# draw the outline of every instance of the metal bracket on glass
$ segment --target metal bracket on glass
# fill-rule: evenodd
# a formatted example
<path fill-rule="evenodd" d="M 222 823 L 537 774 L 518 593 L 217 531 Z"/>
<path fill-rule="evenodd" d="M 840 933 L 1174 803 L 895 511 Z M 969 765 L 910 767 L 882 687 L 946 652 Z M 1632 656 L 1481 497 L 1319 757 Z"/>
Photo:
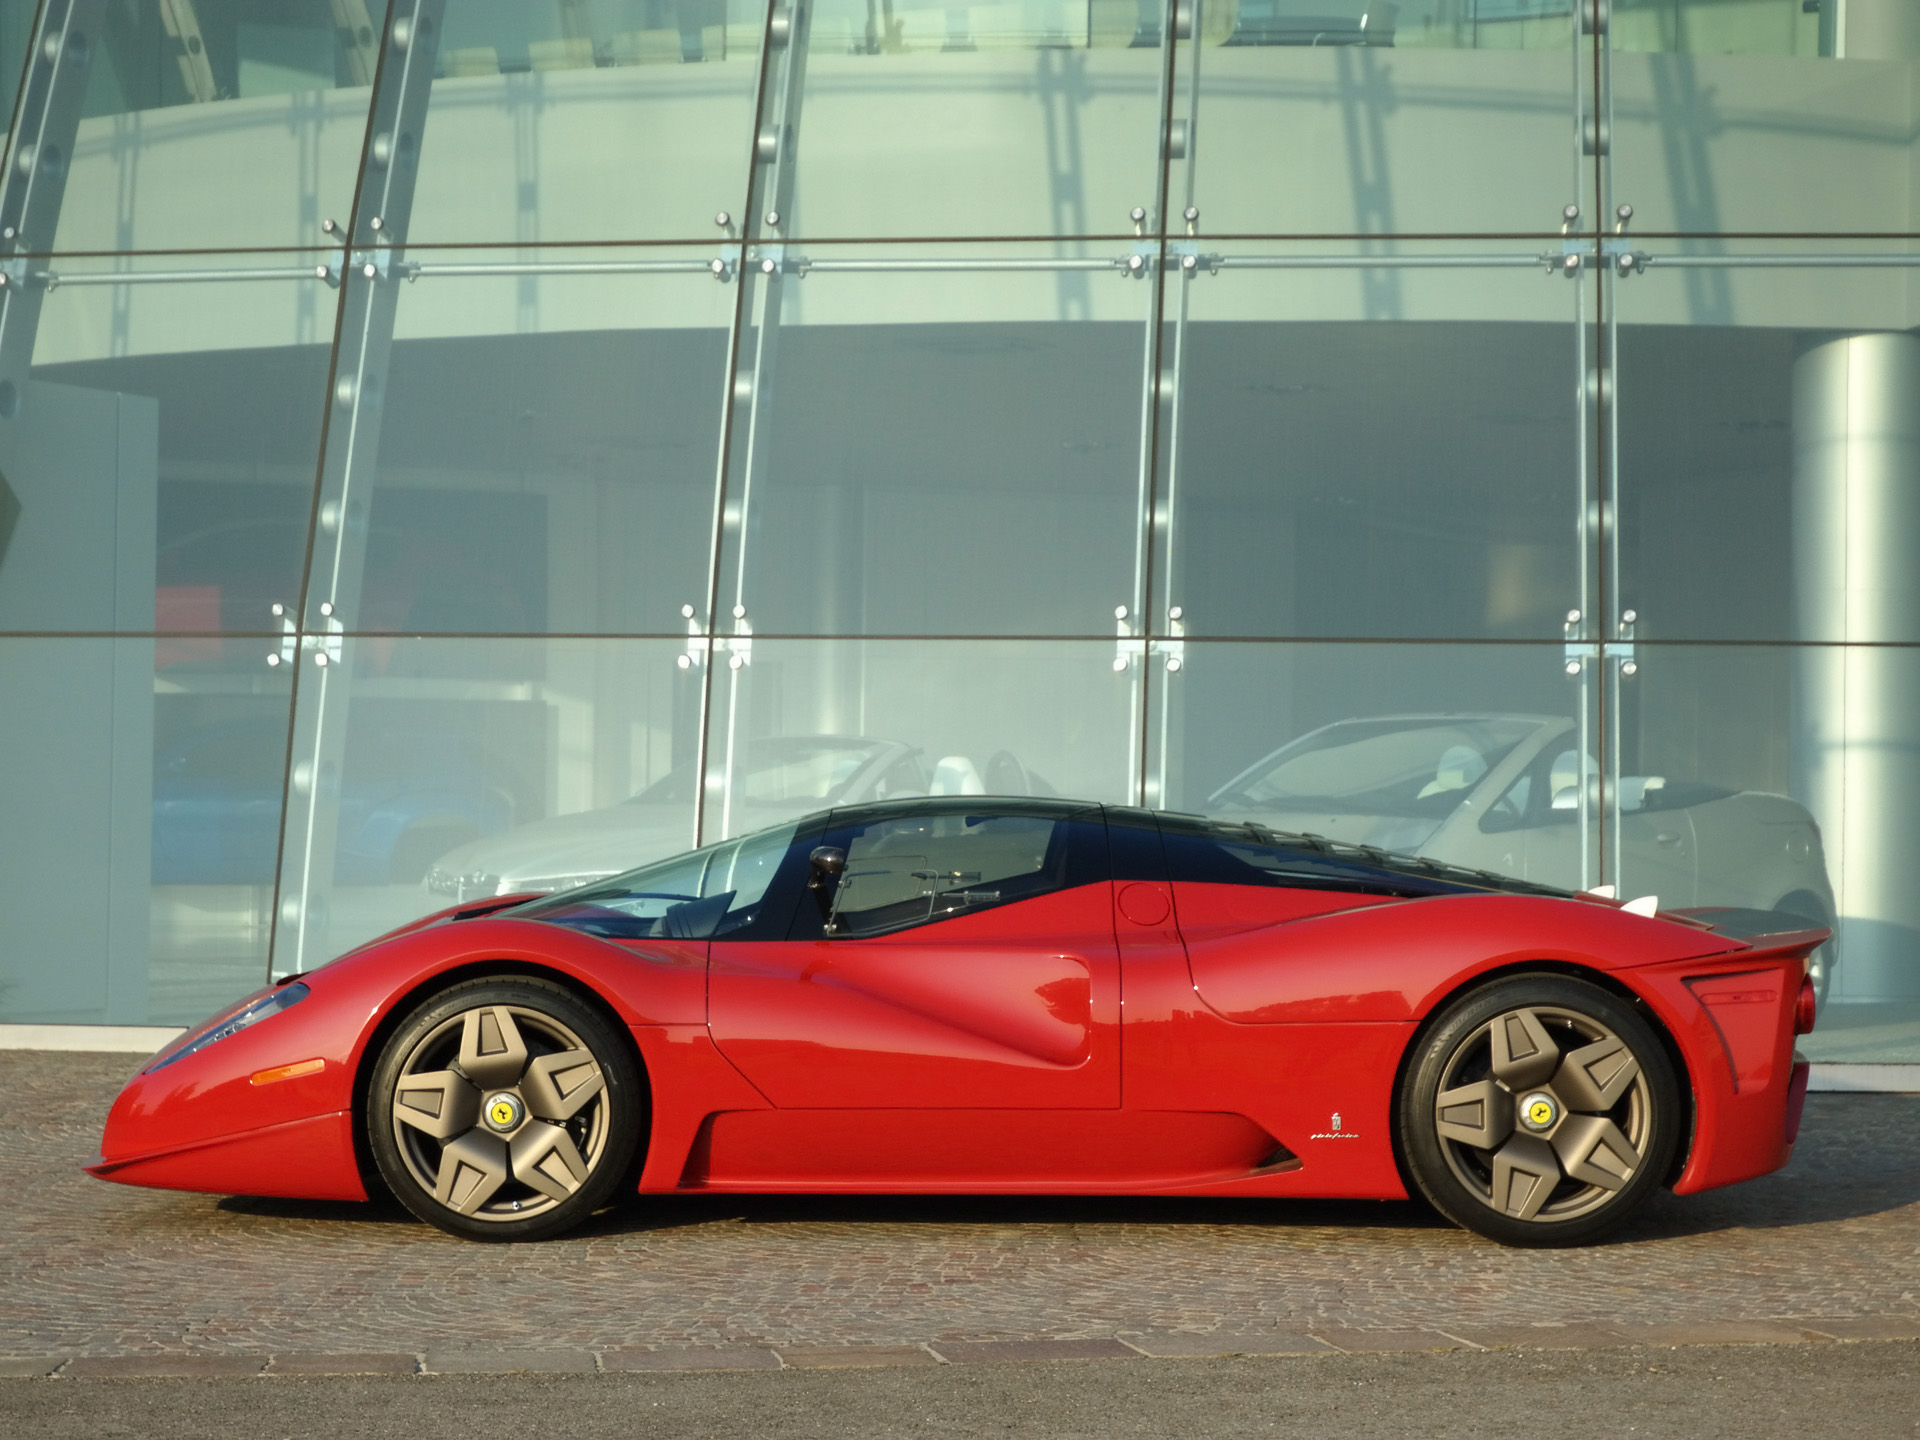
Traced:
<path fill-rule="evenodd" d="M 1189 278 L 1203 270 L 1209 274 L 1218 275 L 1221 257 L 1217 254 L 1202 254 L 1194 241 L 1177 241 L 1168 243 L 1168 254 L 1183 276 Z"/>
<path fill-rule="evenodd" d="M 266 657 L 268 668 L 290 667 L 301 652 L 313 654 L 316 666 L 322 668 L 340 663 L 344 647 L 344 626 L 334 613 L 334 608 L 330 602 L 323 602 L 319 608 L 325 625 L 324 632 L 301 634 L 284 604 L 274 603 L 270 612 L 281 621 L 281 642 L 279 648 Z"/>
<path fill-rule="evenodd" d="M 385 280 L 392 277 L 393 267 L 393 252 L 391 247 L 383 246 L 354 253 L 352 263 L 367 280 Z M 404 277 L 410 280 L 417 271 L 417 266 L 413 272 Z"/>
<path fill-rule="evenodd" d="M 722 283 L 728 283 L 734 276 L 734 267 L 731 261 L 723 257 L 716 257 L 708 263 L 708 269 L 715 279 Z"/>
<path fill-rule="evenodd" d="M 1548 252 L 1541 257 L 1548 274 L 1558 274 L 1569 279 L 1578 278 L 1592 249 L 1592 241 L 1569 238 L 1563 242 L 1560 252 Z"/>
<path fill-rule="evenodd" d="M 1634 641 L 1638 613 L 1632 609 L 1622 611 L 1619 624 L 1619 639 L 1602 646 L 1603 656 L 1617 663 L 1622 677 L 1631 677 L 1636 674 L 1638 668 Z"/>
<path fill-rule="evenodd" d="M 1162 657 L 1167 673 L 1177 673 L 1183 669 L 1185 657 L 1185 632 L 1182 607 L 1176 606 L 1169 608 L 1169 636 L 1162 638 L 1148 638 L 1136 632 L 1129 607 L 1123 605 L 1115 607 L 1116 635 L 1116 648 L 1112 667 L 1115 673 L 1125 673 L 1147 662 L 1150 657 Z"/>
<path fill-rule="evenodd" d="M 1632 249 L 1630 241 L 1624 238 L 1602 239 L 1601 246 L 1603 256 L 1611 269 L 1622 278 L 1643 272 L 1650 257 L 1647 253 Z"/>
<path fill-rule="evenodd" d="M 733 607 L 734 635 L 727 637 L 717 637 L 714 643 L 716 651 L 726 651 L 729 655 L 728 664 L 730 669 L 737 671 L 751 665 L 752 643 L 752 628 L 744 605 L 737 604 Z"/>

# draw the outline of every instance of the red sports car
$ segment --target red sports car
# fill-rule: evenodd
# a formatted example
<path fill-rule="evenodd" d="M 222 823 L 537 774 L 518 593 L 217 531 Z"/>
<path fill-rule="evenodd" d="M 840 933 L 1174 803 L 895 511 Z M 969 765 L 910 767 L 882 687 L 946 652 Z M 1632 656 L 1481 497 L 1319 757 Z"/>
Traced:
<path fill-rule="evenodd" d="M 1163 1194 L 1403 1198 L 1416 1189 L 1461 1225 L 1512 1245 L 1586 1242 L 1629 1217 L 1659 1185 L 1687 1194 L 1771 1172 L 1789 1158 L 1808 1073 L 1792 1047 L 1814 1018 L 1806 963 L 1827 932 L 1765 933 L 1780 916 L 1735 910 L 1662 913 L 1355 845 L 1172 814 L 1035 798 L 954 797 L 838 808 L 549 897 L 504 897 L 438 913 L 246 1000 L 159 1052 L 114 1104 L 93 1174 L 124 1183 L 228 1193 L 361 1200 L 383 1186 L 422 1219 L 473 1240 L 557 1235 L 625 1193 L 798 1191 Z"/>

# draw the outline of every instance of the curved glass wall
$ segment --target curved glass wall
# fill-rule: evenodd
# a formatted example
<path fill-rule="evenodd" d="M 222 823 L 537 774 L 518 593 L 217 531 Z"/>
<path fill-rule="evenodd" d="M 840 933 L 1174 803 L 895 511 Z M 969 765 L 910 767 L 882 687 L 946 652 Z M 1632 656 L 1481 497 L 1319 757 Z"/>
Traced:
<path fill-rule="evenodd" d="M 1904 0 L 1020 0 L 1016 4 L 731 0 L 46 0 L 0 9 L 0 77 L 11 117 L 0 207 L 0 839 L 0 1021 L 173 1023 L 448 902 L 586 878 L 836 801 L 905 794 L 1050 793 L 1261 818 L 1550 880 L 1808 916 L 1835 927 L 1820 1058 L 1920 1057 L 1920 918 L 1901 879 L 1920 782 L 1905 758 L 1920 666 L 1918 147 L 1908 112 L 1920 27 Z"/>

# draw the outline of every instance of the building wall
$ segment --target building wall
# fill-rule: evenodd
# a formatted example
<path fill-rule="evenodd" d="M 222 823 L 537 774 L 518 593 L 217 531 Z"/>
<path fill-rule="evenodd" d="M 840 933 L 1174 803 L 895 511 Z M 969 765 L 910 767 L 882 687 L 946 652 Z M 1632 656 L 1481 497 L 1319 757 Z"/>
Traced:
<path fill-rule="evenodd" d="M 1898 880 L 1920 830 L 1920 769 L 1907 759 L 1920 615 L 1901 563 L 1920 543 L 1920 445 L 1909 441 L 1920 41 L 1895 1 L 1616 0 L 1602 28 L 1565 0 L 1230 0 L 778 9 L 729 0 L 373 0 L 200 0 L 162 15 L 112 0 L 46 0 L 34 21 L 0 15 L 15 108 L 0 218 L 16 227 L 0 321 L 0 464 L 14 504 L 0 507 L 0 800 L 8 819 L 0 905 L 36 919 L 0 934 L 0 1019 L 179 1022 L 476 888 L 590 875 L 851 795 L 979 785 L 1264 817 L 1575 885 L 1804 913 L 1837 924 L 1823 1054 L 1898 1059 L 1920 1044 L 1920 907 Z M 1286 804 L 1258 762 L 1292 745 Z"/>

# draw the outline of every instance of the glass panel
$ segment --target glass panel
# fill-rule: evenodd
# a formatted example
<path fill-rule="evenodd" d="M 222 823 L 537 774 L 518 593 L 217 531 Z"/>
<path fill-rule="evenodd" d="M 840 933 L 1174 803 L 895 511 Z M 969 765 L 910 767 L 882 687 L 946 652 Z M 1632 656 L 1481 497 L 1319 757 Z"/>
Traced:
<path fill-rule="evenodd" d="M 1920 646 L 1721 647 L 1656 644 L 1641 647 L 1638 673 L 1622 686 L 1624 768 L 1647 779 L 1649 805 L 1623 818 L 1628 884 L 1659 892 L 1664 906 L 1693 887 L 1694 903 L 1777 911 L 1836 928 L 1835 940 L 1818 957 L 1826 995 L 1817 1030 L 1798 1045 L 1815 1060 L 1920 1062 L 1920 914 L 1909 863 L 1920 842 L 1920 766 L 1912 742 L 1912 717 L 1920 707 Z"/>
<path fill-rule="evenodd" d="M 7 125 L 11 126 L 28 48 L 35 27 L 37 6 L 31 2 L 0 7 L 0 108 L 0 115 L 4 115 Z"/>
<path fill-rule="evenodd" d="M 208 661 L 166 664 L 166 643 L 147 639 L 0 639 L 0 730 L 9 740 L 0 766 L 0 902 L 9 922 L 0 932 L 0 1021 L 32 1023 L 185 1024 L 258 987 L 264 978 L 289 723 L 289 687 L 285 675 Z"/>
<path fill-rule="evenodd" d="M 693 238 L 712 233 L 717 212 L 744 213 L 765 0 L 459 0 L 445 12 L 444 35 L 424 132 L 410 234 L 415 241 L 546 241 Z"/>
<path fill-rule="evenodd" d="M 1590 675 L 1568 676 L 1560 646 L 1266 644 L 1200 641 L 1187 644 L 1179 668 L 1149 667 L 1148 799 L 1167 808 L 1393 850 L 1563 888 L 1600 883 L 1602 857 L 1597 786 L 1599 736 Z"/>
<path fill-rule="evenodd" d="M 1614 50 L 1699 55 L 1769 55 L 1807 57 L 1830 56 L 1834 53 L 1835 22 L 1843 0 L 1724 0 L 1614 0 L 1612 20 Z"/>
<path fill-rule="evenodd" d="M 1160 180 L 1156 140 L 1165 59 L 1158 0 L 1026 0 L 989 4 L 822 0 L 805 8 L 797 44 L 778 53 L 762 122 L 765 199 L 754 210 L 785 209 L 781 223 L 755 233 L 856 238 L 883 236 L 1068 236 L 1128 234 L 1132 209 L 1155 210 Z"/>
<path fill-rule="evenodd" d="M 1912 266 L 1860 266 L 1877 253 L 1895 261 L 1920 259 L 1911 242 L 1718 246 L 1647 239 L 1635 245 L 1647 257 L 1644 271 L 1610 283 L 1619 326 L 1619 601 L 1636 612 L 1640 637 L 1700 639 L 1920 641 L 1920 596 L 1911 559 L 1920 540 L 1920 516 L 1908 478 L 1920 464 L 1920 342 L 1902 329 L 1917 318 L 1909 294 Z"/>
<path fill-rule="evenodd" d="M 323 219 L 346 219 L 353 200 L 386 7 L 367 0 L 194 0 L 190 3 L 108 5 L 90 69 L 84 112 L 73 142 L 56 248 L 69 251 L 308 245 L 320 240 Z"/>
<path fill-rule="evenodd" d="M 437 251 L 408 247 L 411 282 L 400 290 L 391 358 L 367 361 L 370 374 L 386 373 L 378 435 L 354 483 L 363 497 L 373 483 L 358 607 L 343 593 L 330 597 L 353 629 L 415 633 L 683 633 L 682 606 L 708 595 L 728 338 L 736 296 L 732 283 L 717 283 L 709 268 L 720 251 L 637 250 Z"/>
<path fill-rule="evenodd" d="M 1140 507 L 1143 349 L 1153 289 L 1121 279 L 1123 250 L 1089 270 L 1056 268 L 1044 246 L 916 251 L 810 248 L 801 272 L 762 276 L 760 251 L 749 251 L 751 329 L 743 338 L 735 389 L 721 611 L 740 605 L 752 630 L 786 634 L 1099 634 L 1111 627 L 1115 605 L 1135 606 Z"/>
<path fill-rule="evenodd" d="M 844 747 L 861 761 L 832 786 L 777 802 L 791 813 L 913 795 L 1032 795 L 1124 803 L 1135 795 L 1132 757 L 1137 699 L 1124 665 L 1115 671 L 1113 643 L 1046 641 L 755 640 L 747 650 L 732 648 L 727 666 L 713 673 L 704 828 L 709 838 L 741 833 L 777 818 L 771 802 L 755 802 L 746 774 L 777 746 Z"/>
<path fill-rule="evenodd" d="M 1794 0 L 1709 4 L 1704 0 L 1632 6 L 1616 0 L 1612 63 L 1613 199 L 1632 205 L 1636 229 L 1693 233 L 1865 233 L 1910 231 L 1915 226 L 1911 181 L 1914 147 L 1908 99 L 1920 40 L 1909 0 L 1830 0 L 1809 14 Z"/>
<path fill-rule="evenodd" d="M 348 632 L 333 664 L 302 668 L 293 783 L 301 822 L 287 834 L 274 961 L 278 972 L 309 968 L 416 916 L 471 898 L 566 888 L 690 848 L 693 839 L 692 786 L 671 781 L 676 767 L 691 767 L 697 746 L 698 678 L 676 666 L 677 642 L 410 638 Z M 319 798 L 307 811 L 316 731 L 322 718 L 342 731 L 322 735 Z"/>
<path fill-rule="evenodd" d="M 131 263 L 81 259 L 30 262 L 38 275 L 57 277 L 40 307 L 33 368 L 15 418 L 0 425 L 0 466 L 19 506 L 0 580 L 0 628 L 11 630 L 120 630 L 184 632 L 181 641 L 161 643 L 160 669 L 242 653 L 253 663 L 264 658 L 281 626 L 272 605 L 294 610 L 304 566 L 335 308 L 333 294 L 315 276 L 312 256 L 254 255 Z"/>
<path fill-rule="evenodd" d="M 1548 277 L 1543 242 L 1484 242 L 1474 249 L 1396 243 L 1390 255 L 1366 260 L 1338 243 L 1316 247 L 1244 241 L 1198 248 L 1194 264 L 1168 276 L 1165 372 L 1177 377 L 1177 398 L 1160 411 L 1164 453 L 1156 512 L 1167 516 L 1151 614 L 1157 635 L 1561 639 L 1569 610 L 1586 608 L 1580 536 L 1592 482 L 1583 461 L 1582 377 L 1590 335 L 1579 320 L 1592 291 L 1589 282 Z"/>
<path fill-rule="evenodd" d="M 1561 223 L 1563 207 L 1592 194 L 1591 161 L 1583 159 L 1575 115 L 1591 82 L 1589 39 L 1577 35 L 1572 0 L 1403 0 L 1397 5 L 1358 0 L 1193 0 L 1200 17 L 1195 39 L 1176 69 L 1183 81 L 1174 112 L 1174 160 L 1187 159 L 1193 175 L 1169 196 L 1169 215 L 1180 213 L 1182 185 L 1206 235 L 1551 232 Z"/>

